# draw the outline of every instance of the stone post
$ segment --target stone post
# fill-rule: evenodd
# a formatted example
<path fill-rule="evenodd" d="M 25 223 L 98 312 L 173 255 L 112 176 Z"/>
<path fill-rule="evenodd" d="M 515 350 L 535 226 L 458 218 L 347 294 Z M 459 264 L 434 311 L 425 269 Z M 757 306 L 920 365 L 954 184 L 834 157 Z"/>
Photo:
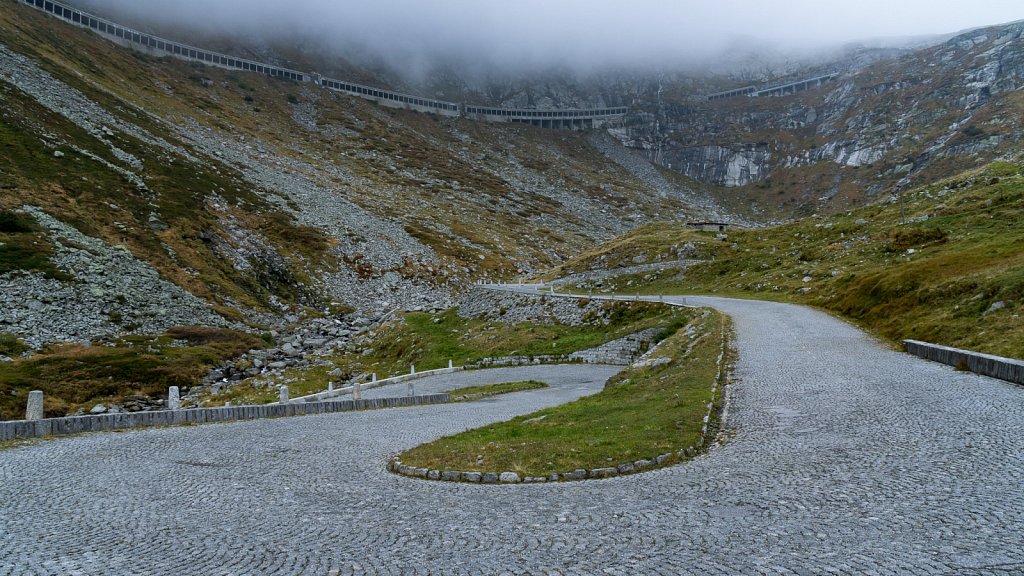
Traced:
<path fill-rule="evenodd" d="M 287 386 L 281 386 L 279 389 L 280 398 L 279 401 L 282 405 L 289 402 L 289 390 Z"/>
<path fill-rule="evenodd" d="M 410 375 L 412 375 L 416 373 L 414 364 L 411 364 L 410 367 Z"/>
<path fill-rule="evenodd" d="M 167 410 L 180 410 L 181 408 L 179 386 L 170 386 L 168 393 Z"/>
<path fill-rule="evenodd" d="M 26 415 L 25 419 L 31 421 L 39 420 L 43 419 L 44 411 L 43 405 L 44 403 L 44 395 L 42 391 L 34 390 L 29 393 L 26 410 Z"/>
<path fill-rule="evenodd" d="M 451 359 L 449 359 L 448 364 L 448 369 L 452 369 L 453 367 L 453 360 Z"/>
<path fill-rule="evenodd" d="M 378 381 L 377 380 L 377 375 L 376 373 L 372 373 L 371 377 L 371 381 L 374 382 Z"/>
<path fill-rule="evenodd" d="M 411 397 L 416 395 L 415 394 L 414 385 L 411 381 L 407 383 L 407 396 Z"/>
<path fill-rule="evenodd" d="M 334 390 L 334 385 L 333 381 L 329 381 L 328 383 L 328 387 L 327 391 L 329 392 L 333 392 Z"/>
<path fill-rule="evenodd" d="M 355 382 L 352 389 L 352 396 L 354 401 L 357 401 L 361 399 L 361 383 Z"/>

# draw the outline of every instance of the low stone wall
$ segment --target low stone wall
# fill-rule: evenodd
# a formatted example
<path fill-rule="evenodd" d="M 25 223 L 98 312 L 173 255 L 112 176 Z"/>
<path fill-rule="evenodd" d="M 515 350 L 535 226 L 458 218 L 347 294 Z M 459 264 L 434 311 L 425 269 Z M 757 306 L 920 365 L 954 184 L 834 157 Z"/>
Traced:
<path fill-rule="evenodd" d="M 916 356 L 929 360 L 960 368 L 965 368 L 974 373 L 1020 384 L 1024 384 L 1024 361 L 980 353 L 913 340 L 903 340 L 907 352 Z"/>
<path fill-rule="evenodd" d="M 12 421 L 0 422 L 0 441 L 39 437 L 134 428 L 222 422 L 342 412 L 361 410 L 445 403 L 450 401 L 448 393 L 418 396 L 324 402 L 310 402 L 165 411 L 111 414 L 25 421 Z"/>

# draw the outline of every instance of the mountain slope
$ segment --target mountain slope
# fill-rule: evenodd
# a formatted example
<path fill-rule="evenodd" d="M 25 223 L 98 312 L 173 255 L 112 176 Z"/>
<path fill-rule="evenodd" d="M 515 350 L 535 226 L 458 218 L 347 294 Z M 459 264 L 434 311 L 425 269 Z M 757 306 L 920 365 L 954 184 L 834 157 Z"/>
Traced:
<path fill-rule="evenodd" d="M 24 215 L 44 214 L 86 236 L 94 248 L 77 252 L 102 261 L 119 245 L 162 277 L 202 301 L 225 321 L 264 326 L 293 311 L 315 314 L 352 308 L 375 315 L 390 309 L 446 305 L 462 287 L 483 276 L 509 276 L 550 265 L 584 247 L 653 217 L 700 215 L 687 204 L 693 190 L 665 190 L 650 196 L 645 182 L 600 153 L 584 134 L 478 123 L 386 109 L 309 85 L 147 56 L 117 46 L 18 4 L 0 12 L 0 108 L 3 112 L 0 209 Z M 119 294 L 105 284 L 122 285 L 125 269 L 97 275 L 103 308 L 129 307 L 139 294 Z M 19 318 L 31 315 L 28 304 L 39 300 L 29 285 L 51 264 L 44 258 L 24 274 L 11 272 L 9 279 L 31 296 L 8 313 Z M 100 317 L 88 329 L 67 332 L 68 340 L 84 341 L 125 330 Z M 77 249 L 40 226 L 34 234 L 40 255 Z M 36 334 L 21 334 L 35 347 L 47 340 Z M 93 282 L 93 277 L 83 276 L 64 281 Z"/>
<path fill-rule="evenodd" d="M 583 253 L 547 275 L 548 279 L 590 271 L 612 271 L 637 264 L 663 262 L 662 269 L 582 282 L 583 290 L 689 294 L 699 293 L 801 302 L 831 310 L 891 340 L 916 339 L 1024 359 L 1024 323 L 1021 319 L 1024 284 L 1024 156 L 1012 162 L 999 162 L 906 192 L 896 201 L 877 202 L 842 214 L 805 218 L 775 228 L 730 230 L 726 234 L 699 232 L 675 223 L 651 224 Z M 683 269 L 670 263 L 682 258 L 705 261 Z"/>

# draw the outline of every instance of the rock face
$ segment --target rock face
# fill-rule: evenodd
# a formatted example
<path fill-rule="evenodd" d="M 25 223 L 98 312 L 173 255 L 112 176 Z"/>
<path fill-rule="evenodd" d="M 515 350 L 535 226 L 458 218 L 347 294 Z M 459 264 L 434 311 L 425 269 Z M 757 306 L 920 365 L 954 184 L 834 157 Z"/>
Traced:
<path fill-rule="evenodd" d="M 586 302 L 563 298 L 553 298 L 473 288 L 464 296 L 457 311 L 462 318 L 478 318 L 512 324 L 524 322 L 535 322 L 558 323 L 573 326 L 608 322 L 609 303 L 596 301 Z"/>
<path fill-rule="evenodd" d="M 766 143 L 727 146 L 713 145 L 671 149 L 665 152 L 662 161 L 667 167 L 700 181 L 720 186 L 732 187 L 743 186 L 762 180 L 770 174 L 771 153 Z"/>
<path fill-rule="evenodd" d="M 877 61 L 840 60 L 829 65 L 832 69 L 845 71 L 835 80 L 806 91 L 779 97 L 738 97 L 710 102 L 696 98 L 670 106 L 660 99 L 664 88 L 693 93 L 684 80 L 652 83 L 647 92 L 639 91 L 635 98 L 648 104 L 633 107 L 635 114 L 611 132 L 624 145 L 642 151 L 651 161 L 705 183 L 725 187 L 786 188 L 775 176 L 799 181 L 808 190 L 804 200 L 825 204 L 844 195 L 863 196 L 910 184 L 913 178 L 932 179 L 973 167 L 978 160 L 992 159 L 1019 149 L 1024 138 L 1019 110 L 1005 99 L 1024 85 L 1024 24 L 1017 23 L 969 32 L 946 42 Z M 820 69 L 791 70 L 787 80 L 814 76 Z M 865 172 L 850 172 L 856 168 L 867 168 Z"/>

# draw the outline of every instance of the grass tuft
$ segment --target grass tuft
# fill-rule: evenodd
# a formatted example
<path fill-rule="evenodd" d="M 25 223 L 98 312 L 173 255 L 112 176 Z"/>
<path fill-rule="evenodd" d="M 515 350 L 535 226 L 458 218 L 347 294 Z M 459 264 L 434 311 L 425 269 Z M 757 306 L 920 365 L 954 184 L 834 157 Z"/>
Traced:
<path fill-rule="evenodd" d="M 708 403 L 713 401 L 712 387 L 718 376 L 724 336 L 727 332 L 727 319 L 719 313 L 690 311 L 693 338 L 681 330 L 663 343 L 658 355 L 673 359 L 666 365 L 627 369 L 611 379 L 600 393 L 573 402 L 438 440 L 415 448 L 400 455 L 403 464 L 431 469 L 491 472 L 513 471 L 523 476 L 538 476 L 580 469 L 607 467 L 673 452 L 695 445 L 700 438 Z"/>

